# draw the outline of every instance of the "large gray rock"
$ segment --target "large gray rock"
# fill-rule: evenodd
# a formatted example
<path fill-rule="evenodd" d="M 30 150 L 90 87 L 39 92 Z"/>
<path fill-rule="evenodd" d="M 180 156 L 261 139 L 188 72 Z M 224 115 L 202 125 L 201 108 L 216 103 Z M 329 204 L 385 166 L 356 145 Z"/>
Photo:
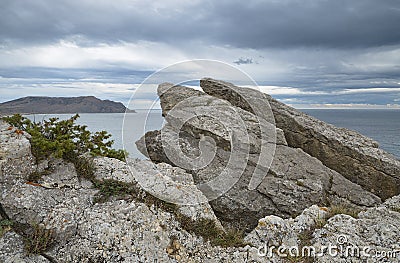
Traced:
<path fill-rule="evenodd" d="M 214 221 L 215 225 L 223 229 L 221 223 L 215 215 L 206 198 L 200 190 L 195 187 L 192 175 L 177 167 L 173 167 L 165 163 L 160 163 L 156 165 L 149 161 L 134 159 L 128 159 L 127 163 L 112 158 L 102 157 L 100 158 L 95 158 L 94 162 L 97 168 L 95 174 L 97 179 L 111 179 L 127 183 L 133 184 L 136 189 L 136 195 L 146 196 L 150 193 L 161 200 L 176 204 L 177 208 L 177 213 L 181 214 L 194 221 L 202 219 Z"/>
<path fill-rule="evenodd" d="M 200 81 L 200 85 L 207 94 L 226 100 L 236 106 L 253 113 L 266 99 L 269 103 L 275 118 L 276 126 L 284 131 L 289 146 L 303 149 L 307 153 L 321 160 L 324 165 L 338 172 L 351 181 L 362 186 L 365 189 L 385 199 L 400 193 L 400 161 L 391 155 L 378 148 L 378 143 L 356 132 L 343 128 L 339 128 L 316 119 L 282 103 L 263 93 L 251 89 L 238 87 L 226 82 L 207 78 Z"/>
<path fill-rule="evenodd" d="M 93 197 L 97 192 L 87 180 L 79 180 L 73 165 L 62 161 L 56 160 L 54 164 L 50 164 L 54 170 L 51 174 L 43 176 L 42 180 L 40 180 L 40 184 L 28 184 L 26 180 L 16 180 L 12 186 L 2 186 L 2 193 L 0 201 L 11 219 L 23 224 L 30 224 L 34 223 L 51 225 L 59 233 L 57 236 L 59 242 L 63 242 L 70 237 L 76 235 L 77 220 L 93 203 Z M 39 185 L 56 185 L 61 186 L 54 188 L 46 188 Z"/>
<path fill-rule="evenodd" d="M 160 101 L 167 124 L 159 131 L 149 132 L 136 143 L 140 151 L 156 162 L 167 162 L 172 165 L 180 167 L 191 173 L 199 189 L 209 198 L 217 216 L 224 221 L 250 231 L 257 223 L 259 218 L 272 214 L 285 217 L 300 213 L 312 204 L 326 205 L 343 203 L 356 207 L 369 207 L 380 203 L 380 199 L 322 164 L 319 160 L 298 149 L 288 147 L 279 129 L 275 129 L 272 123 L 262 120 L 253 114 L 228 104 L 223 100 L 180 86 L 175 87 L 171 84 L 161 84 L 159 88 Z M 251 182 L 255 176 L 259 183 L 251 189 Z M 262 129 L 271 132 L 263 136 Z M 277 135 L 276 141 L 272 137 Z"/>

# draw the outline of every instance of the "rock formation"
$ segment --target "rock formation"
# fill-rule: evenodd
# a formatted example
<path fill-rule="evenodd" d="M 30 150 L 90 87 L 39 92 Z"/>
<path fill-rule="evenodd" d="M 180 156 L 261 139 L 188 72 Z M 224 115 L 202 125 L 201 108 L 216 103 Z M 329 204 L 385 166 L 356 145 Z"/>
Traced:
<path fill-rule="evenodd" d="M 62 159 L 49 159 L 36 163 L 30 149 L 29 134 L 22 133 L 0 120 L 0 204 L 15 225 L 9 228 L 2 228 L 6 218 L 0 213 L 0 262 L 31 262 L 35 263 L 58 262 L 283 262 L 372 262 L 400 262 L 400 194 L 383 201 L 380 197 L 392 196 L 398 184 L 389 189 L 378 188 L 388 182 L 383 182 L 371 188 L 374 179 L 370 173 L 358 183 L 348 175 L 327 166 L 322 158 L 309 154 L 307 149 L 294 147 L 291 130 L 297 122 L 302 135 L 307 134 L 309 141 L 330 142 L 322 151 L 338 151 L 352 145 L 356 148 L 342 153 L 354 163 L 357 155 L 360 170 L 375 167 L 387 176 L 380 180 L 395 180 L 398 176 L 398 161 L 382 151 L 369 139 L 350 131 L 330 127 L 329 132 L 337 134 L 330 137 L 314 125 L 327 125 L 284 106 L 280 109 L 283 113 L 275 121 L 263 100 L 272 101 L 270 97 L 252 90 L 219 93 L 228 87 L 239 88 L 223 82 L 206 79 L 201 82 L 205 93 L 184 87 L 167 84 L 160 85 L 159 92 L 163 114 L 168 123 L 161 130 L 147 133 L 137 144 L 138 148 L 152 160 L 129 159 L 125 162 L 105 157 L 94 157 L 94 179 L 90 180 L 79 175 L 74 165 Z M 26 249 L 27 235 L 33 231 L 29 226 L 35 225 L 52 232 L 54 240 L 44 253 L 28 254 Z M 231 226 L 245 230 L 244 240 L 229 246 L 218 243 L 222 237 L 236 238 L 228 234 Z M 127 192 L 120 195 L 111 195 L 101 201 L 99 197 L 120 186 L 127 187 Z M 342 247 L 349 248 L 353 254 L 329 254 L 325 249 L 330 245 L 337 246 L 335 252 L 342 252 Z M 324 253 L 307 258 L 295 252 L 312 249 L 319 253 L 325 248 Z M 30 181 L 30 173 L 46 171 L 36 183 Z M 246 104 L 246 97 L 261 104 L 255 109 Z M 269 102 L 275 115 L 279 110 L 275 109 L 277 102 Z M 380 165 L 374 157 L 378 153 L 383 156 Z M 356 254 L 356 249 L 366 249 L 368 254 Z M 105 190 L 97 185 L 106 186 L 108 182 L 112 187 Z"/>
<path fill-rule="evenodd" d="M 343 128 L 339 128 L 316 119 L 284 104 L 267 95 L 255 90 L 248 92 L 248 89 L 241 88 L 225 82 L 206 78 L 200 81 L 200 85 L 205 93 L 223 99 L 227 100 L 234 105 L 248 111 L 252 111 L 251 106 L 256 108 L 257 105 L 248 105 L 247 101 L 239 98 L 238 93 L 244 93 L 251 97 L 261 98 L 268 101 L 270 105 L 276 121 L 276 126 L 284 131 L 289 147 L 300 148 L 312 156 L 322 161 L 324 165 L 338 172 L 351 181 L 363 187 L 364 189 L 373 193 L 384 199 L 391 197 L 400 193 L 400 161 L 384 151 L 378 148 L 378 143 L 356 132 Z"/>
<path fill-rule="evenodd" d="M 153 172 L 161 173 L 164 177 L 179 183 L 183 192 L 194 192 L 191 196 L 204 197 L 194 184 L 190 176 L 181 169 L 165 164 L 155 165 L 148 161 L 132 159 L 129 165 L 116 159 L 101 157 L 95 159 L 96 170 L 95 175 L 98 180 L 111 179 L 131 184 L 136 191 L 135 197 L 119 200 L 111 199 L 103 203 L 95 203 L 94 200 L 99 192 L 87 179 L 79 178 L 73 165 L 62 160 L 54 159 L 42 164 L 42 168 L 48 166 L 50 172 L 42 177 L 39 184 L 28 183 L 27 177 L 35 168 L 27 134 L 17 136 L 8 125 L 0 121 L 0 142 L 2 147 L 1 166 L 0 202 L 11 219 L 19 224 L 37 223 L 55 231 L 55 244 L 43 255 L 27 254 L 24 247 L 24 237 L 12 230 L 0 235 L 0 262 L 32 262 L 36 263 L 54 262 L 198 262 L 211 257 L 216 262 L 222 260 L 229 262 L 244 262 L 248 256 L 250 247 L 244 248 L 224 248 L 213 246 L 200 237 L 186 231 L 177 217 L 184 216 L 194 221 L 204 220 L 213 220 L 217 226 L 222 227 L 208 203 L 193 205 L 178 205 L 175 214 L 155 205 L 137 201 L 148 194 L 137 183 L 136 179 L 142 176 L 151 176 Z M 129 167 L 134 167 L 136 172 L 131 172 Z M 155 181 L 155 186 L 161 185 Z M 165 190 L 169 185 L 163 185 Z M 251 253 L 256 253 L 254 247 Z"/>
<path fill-rule="evenodd" d="M 318 159 L 311 156 L 301 149 L 287 146 L 284 131 L 275 127 L 267 114 L 260 118 L 244 107 L 237 107 L 220 98 L 208 95 L 200 91 L 165 83 L 158 88 L 163 115 L 168 122 L 161 131 L 151 131 L 137 142 L 138 149 L 156 162 L 166 162 L 185 169 L 192 174 L 200 189 L 211 200 L 211 204 L 218 217 L 226 223 L 250 230 L 256 226 L 259 218 L 269 215 L 288 217 L 299 214 L 306 208 L 313 204 L 325 205 L 344 204 L 359 208 L 370 207 L 381 203 L 380 198 L 365 190 L 361 186 L 350 181 L 337 172 L 325 166 Z M 230 175 L 237 176 L 238 180 L 226 193 L 221 194 L 215 185 L 211 187 L 205 183 L 216 178 L 227 170 Z M 248 186 L 256 169 L 264 173 L 256 188 L 250 190 Z M 201 156 L 208 165 L 200 167 L 188 167 Z M 202 138 L 209 136 L 215 144 L 202 142 Z M 218 184 L 229 184 L 228 179 Z M 236 136 L 232 143 L 231 134 Z M 268 160 L 260 166 L 261 160 Z M 243 151 L 242 156 L 235 153 Z M 250 96 L 256 93 L 252 90 Z M 219 194 L 217 199 L 213 196 Z"/>

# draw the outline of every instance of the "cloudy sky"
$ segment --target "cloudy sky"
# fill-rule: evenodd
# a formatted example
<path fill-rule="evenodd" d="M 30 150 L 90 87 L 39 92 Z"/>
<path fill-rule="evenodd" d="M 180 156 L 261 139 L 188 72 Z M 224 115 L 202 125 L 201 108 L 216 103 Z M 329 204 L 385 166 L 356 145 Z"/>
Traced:
<path fill-rule="evenodd" d="M 212 59 L 230 64 L 244 71 L 254 78 L 264 91 L 289 104 L 400 104 L 400 1 L 396 0 L 277 0 L 255 1 L 193 1 L 79 0 L 0 0 L 0 102 L 28 95 L 68 96 L 93 95 L 103 99 L 110 99 L 126 103 L 140 83 L 153 72 L 175 63 L 193 59 Z M 156 95 L 149 91 L 142 101 L 151 101 Z"/>

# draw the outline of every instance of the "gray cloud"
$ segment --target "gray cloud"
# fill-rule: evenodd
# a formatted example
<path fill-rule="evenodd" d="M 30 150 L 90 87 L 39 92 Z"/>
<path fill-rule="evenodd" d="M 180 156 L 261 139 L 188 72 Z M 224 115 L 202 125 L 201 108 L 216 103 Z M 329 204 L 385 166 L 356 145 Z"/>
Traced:
<path fill-rule="evenodd" d="M 2 101 L 25 95 L 64 94 L 81 95 L 95 94 L 100 97 L 119 98 L 126 103 L 128 97 L 127 93 L 89 84 L 96 83 L 124 84 L 139 83 L 157 69 L 178 61 L 193 58 L 209 58 L 233 63 L 254 77 L 259 84 L 298 89 L 296 94 L 276 94 L 277 98 L 305 103 L 399 103 L 400 71 L 400 1 L 353 0 L 311 0 L 227 1 L 189 1 L 167 0 L 163 1 L 99 0 L 37 0 L 33 1 L 15 0 L 4 0 L 0 10 L 0 92 Z M 365 89 L 394 88 L 388 92 L 366 92 Z M 144 93 L 142 99 L 153 99 L 156 95 Z M 349 89 L 359 89 L 360 92 L 342 93 Z M 165 81 L 162 75 L 160 82 Z"/>
<path fill-rule="evenodd" d="M 247 64 L 251 64 L 255 63 L 253 61 L 253 59 L 249 58 L 239 58 L 239 59 L 233 62 L 233 63 L 238 65 Z"/>
<path fill-rule="evenodd" d="M 0 11 L 0 38 L 4 45 L 17 42 L 21 44 L 50 42 L 68 38 L 74 39 L 82 45 L 89 45 L 94 41 L 108 43 L 129 42 L 142 40 L 159 42 L 178 43 L 185 41 L 198 41 L 203 43 L 228 45 L 236 47 L 261 49 L 266 48 L 298 47 L 303 46 L 345 48 L 367 47 L 400 44 L 400 32 L 398 28 L 400 21 L 400 2 L 396 0 L 378 1 L 374 0 L 352 1 L 344 0 L 330 1 L 298 0 L 266 1 L 195 1 L 189 4 L 176 1 L 157 2 L 107 1 L 73 0 L 63 1 L 41 0 L 34 1 L 14 0 L 5 0 Z"/>

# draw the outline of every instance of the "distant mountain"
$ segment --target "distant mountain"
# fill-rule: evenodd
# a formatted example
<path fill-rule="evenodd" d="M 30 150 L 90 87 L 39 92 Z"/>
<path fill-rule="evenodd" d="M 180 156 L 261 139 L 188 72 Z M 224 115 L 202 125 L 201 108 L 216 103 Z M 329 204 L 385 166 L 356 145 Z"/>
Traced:
<path fill-rule="evenodd" d="M 108 100 L 101 100 L 93 96 L 69 97 L 37 97 L 29 96 L 6 102 L 0 104 L 0 114 L 12 114 L 16 113 L 27 114 L 37 113 L 36 114 L 44 113 L 51 114 L 74 113 L 123 113 L 128 109 L 120 102 L 116 102 Z M 132 110 L 127 110 L 130 112 L 136 112 Z"/>

